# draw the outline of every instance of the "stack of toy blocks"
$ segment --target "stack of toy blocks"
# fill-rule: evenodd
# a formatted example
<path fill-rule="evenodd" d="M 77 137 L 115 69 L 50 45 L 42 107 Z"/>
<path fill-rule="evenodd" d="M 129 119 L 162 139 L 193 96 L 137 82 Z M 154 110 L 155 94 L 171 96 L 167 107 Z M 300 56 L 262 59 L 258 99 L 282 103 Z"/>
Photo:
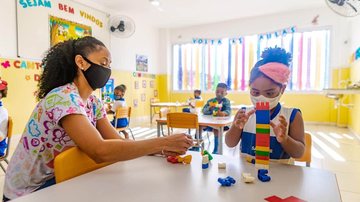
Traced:
<path fill-rule="evenodd" d="M 270 142 L 270 114 L 269 103 L 267 102 L 259 102 L 257 103 L 256 104 L 256 136 L 255 157 L 255 166 L 258 168 L 264 169 L 268 169 L 269 167 Z"/>

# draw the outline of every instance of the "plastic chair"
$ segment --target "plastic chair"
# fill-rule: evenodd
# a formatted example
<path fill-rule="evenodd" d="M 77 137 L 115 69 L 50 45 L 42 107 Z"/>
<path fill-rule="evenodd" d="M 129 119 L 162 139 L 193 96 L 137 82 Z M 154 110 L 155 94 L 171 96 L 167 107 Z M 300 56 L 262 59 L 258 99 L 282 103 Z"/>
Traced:
<path fill-rule="evenodd" d="M 196 134 L 199 134 L 199 129 L 198 116 L 197 114 L 187 113 L 176 112 L 174 113 L 168 113 L 167 116 L 167 121 L 168 133 L 170 136 L 170 130 L 174 128 L 192 129 L 196 129 Z M 198 147 L 201 143 L 203 147 L 203 142 L 200 136 L 196 141 L 197 141 L 197 145 Z"/>
<path fill-rule="evenodd" d="M 56 156 L 54 162 L 54 170 L 56 183 L 59 183 L 75 177 L 86 173 L 111 164 L 112 163 L 102 163 L 98 164 L 93 160 L 89 157 L 77 147 L 72 147 Z"/>
<path fill-rule="evenodd" d="M 130 123 L 131 109 L 131 107 L 120 107 L 116 109 L 115 116 L 115 129 L 119 132 L 124 131 L 128 128 L 132 136 L 133 140 L 135 140 L 134 136 L 130 127 L 129 128 Z M 126 118 L 128 119 L 128 123 L 127 126 L 119 128 L 117 126 L 117 120 L 122 118 Z"/>
<path fill-rule="evenodd" d="M 297 161 L 302 162 L 306 162 L 306 166 L 309 167 L 310 167 L 311 160 L 311 156 L 312 140 L 311 134 L 309 132 L 305 132 L 305 150 L 303 156 L 300 158 L 294 159 Z"/>
<path fill-rule="evenodd" d="M 2 164 L 2 163 L 4 160 L 7 165 L 9 163 L 7 159 L 8 155 L 9 157 L 10 147 L 11 139 L 12 135 L 13 123 L 12 119 L 9 115 L 8 119 L 7 136 L 6 135 L 7 141 L 7 147 L 5 153 L 5 155 L 0 157 L 0 166 L 5 173 L 6 171 L 6 170 Z"/>
<path fill-rule="evenodd" d="M 164 117 L 167 117 L 167 115 L 170 111 L 170 108 L 168 107 L 164 107 L 160 109 L 159 117 L 160 119 Z M 163 128 L 163 125 L 160 125 L 161 131 L 163 136 L 165 136 Z"/>

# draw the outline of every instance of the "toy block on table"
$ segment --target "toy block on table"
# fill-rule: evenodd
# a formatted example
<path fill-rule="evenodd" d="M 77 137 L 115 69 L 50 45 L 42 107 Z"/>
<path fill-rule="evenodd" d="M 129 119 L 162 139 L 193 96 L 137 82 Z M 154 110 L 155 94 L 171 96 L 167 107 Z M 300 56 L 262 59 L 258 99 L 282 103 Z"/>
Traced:
<path fill-rule="evenodd" d="M 213 158 L 211 154 L 206 150 L 203 150 L 202 153 L 202 155 L 208 155 L 208 158 L 210 162 Z"/>
<path fill-rule="evenodd" d="M 263 200 L 265 200 L 269 202 L 306 202 L 306 201 L 296 197 L 292 196 L 288 197 L 284 199 L 281 198 L 275 195 L 268 197 Z"/>
<path fill-rule="evenodd" d="M 255 159 L 248 156 L 246 157 L 246 161 L 250 163 L 255 164 Z"/>
<path fill-rule="evenodd" d="M 236 183 L 236 180 L 230 176 L 229 176 L 225 178 L 218 178 L 218 182 L 222 185 L 220 186 L 231 186 L 231 185 Z"/>
<path fill-rule="evenodd" d="M 245 183 L 250 183 L 254 182 L 255 179 L 256 178 L 250 175 L 252 174 L 248 173 L 242 173 L 242 178 Z"/>
<path fill-rule="evenodd" d="M 218 165 L 218 169 L 226 169 L 226 163 L 224 162 L 219 162 Z"/>
<path fill-rule="evenodd" d="M 269 102 L 260 102 L 256 103 L 256 125 L 255 156 L 255 166 L 258 168 L 264 168 L 268 169 L 269 167 L 270 145 L 270 109 Z"/>
<path fill-rule="evenodd" d="M 268 176 L 268 170 L 264 169 L 259 169 L 258 172 L 258 179 L 263 182 L 267 182 L 271 180 L 271 178 L 272 177 Z"/>
<path fill-rule="evenodd" d="M 183 157 L 179 156 L 169 156 L 167 157 L 167 161 L 174 164 L 179 163 L 190 164 L 192 160 L 192 156 L 191 155 L 187 155 Z"/>
<path fill-rule="evenodd" d="M 204 155 L 203 157 L 202 155 L 202 169 L 207 169 L 209 166 L 209 159 L 208 155 Z"/>

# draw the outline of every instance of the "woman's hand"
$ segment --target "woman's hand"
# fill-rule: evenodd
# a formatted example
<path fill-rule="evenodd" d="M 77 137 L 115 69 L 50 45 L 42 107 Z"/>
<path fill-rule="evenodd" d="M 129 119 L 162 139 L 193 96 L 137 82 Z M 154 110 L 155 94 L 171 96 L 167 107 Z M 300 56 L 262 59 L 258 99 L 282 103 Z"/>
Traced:
<path fill-rule="evenodd" d="M 273 129 L 274 132 L 276 136 L 277 141 L 280 143 L 286 142 L 288 138 L 287 130 L 287 126 L 288 124 L 284 116 L 282 115 L 280 115 L 279 118 L 279 123 L 277 124 L 271 121 L 270 124 Z"/>
<path fill-rule="evenodd" d="M 166 145 L 163 149 L 162 153 L 165 155 L 169 156 L 174 156 L 181 155 L 185 154 L 188 149 L 189 148 L 193 146 L 193 141 L 191 137 L 191 136 L 184 134 L 175 134 L 173 135 L 172 135 L 165 137 L 166 141 Z"/>
<path fill-rule="evenodd" d="M 237 127 L 237 128 L 241 130 L 245 127 L 244 126 L 248 120 L 251 115 L 255 113 L 256 110 L 254 109 L 250 110 L 247 114 L 245 110 L 241 109 L 240 109 L 235 116 L 233 123 L 233 125 Z"/>

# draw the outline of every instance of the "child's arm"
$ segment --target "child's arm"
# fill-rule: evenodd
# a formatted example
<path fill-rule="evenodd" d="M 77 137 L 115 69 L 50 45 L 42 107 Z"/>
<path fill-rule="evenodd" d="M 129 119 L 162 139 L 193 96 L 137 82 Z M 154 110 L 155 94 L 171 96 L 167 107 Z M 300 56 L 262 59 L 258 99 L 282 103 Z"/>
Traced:
<path fill-rule="evenodd" d="M 209 102 L 212 100 L 208 100 L 206 104 L 203 108 L 202 111 L 204 115 L 212 115 L 212 107 L 210 107 Z"/>
<path fill-rule="evenodd" d="M 230 147 L 235 147 L 239 142 L 240 141 L 242 132 L 245 124 L 251 115 L 255 113 L 255 109 L 253 109 L 247 113 L 246 112 L 244 109 L 240 109 L 235 116 L 233 123 L 229 131 L 226 133 L 225 140 L 226 145 Z"/>
<path fill-rule="evenodd" d="M 225 99 L 223 103 L 222 104 L 221 112 L 218 112 L 218 116 L 227 116 L 231 115 L 231 104 L 229 99 Z"/>
<path fill-rule="evenodd" d="M 305 149 L 304 138 L 304 125 L 302 117 L 300 112 L 297 112 L 293 122 L 290 124 L 289 128 L 289 132 L 287 135 L 286 132 L 287 123 L 285 117 L 281 115 L 279 119 L 280 123 L 276 125 L 275 123 L 271 122 L 270 125 L 272 126 L 278 142 L 282 145 L 283 149 L 292 157 L 294 158 L 298 158 L 302 157 L 303 154 Z"/>

